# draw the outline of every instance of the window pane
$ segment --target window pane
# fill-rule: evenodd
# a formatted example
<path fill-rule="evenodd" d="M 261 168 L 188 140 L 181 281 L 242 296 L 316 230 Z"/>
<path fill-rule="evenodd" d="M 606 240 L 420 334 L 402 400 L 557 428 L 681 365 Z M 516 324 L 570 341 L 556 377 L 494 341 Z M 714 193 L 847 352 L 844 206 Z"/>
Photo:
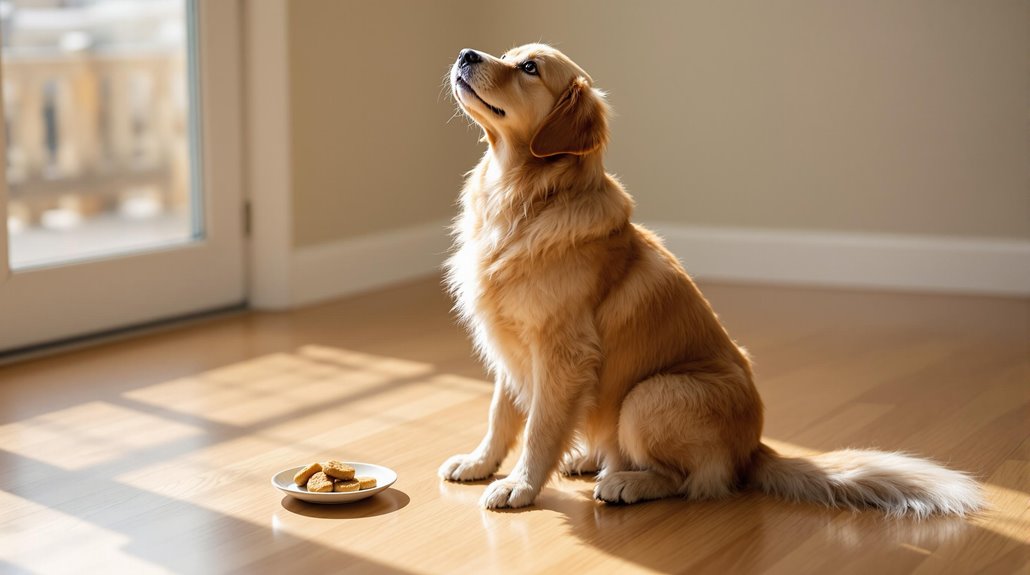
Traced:
<path fill-rule="evenodd" d="M 196 194 L 192 112 L 191 14 L 186 0 L 0 0 L 2 87 L 5 118 L 8 225 L 11 265 L 15 269 L 98 257 L 192 241 L 200 237 L 199 204 Z"/>

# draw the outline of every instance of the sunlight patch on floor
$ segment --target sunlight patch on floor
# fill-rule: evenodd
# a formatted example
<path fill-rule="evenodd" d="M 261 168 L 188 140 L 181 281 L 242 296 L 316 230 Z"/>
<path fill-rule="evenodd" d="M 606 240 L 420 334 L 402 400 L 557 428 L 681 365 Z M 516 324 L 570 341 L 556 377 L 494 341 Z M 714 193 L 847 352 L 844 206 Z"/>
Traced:
<path fill-rule="evenodd" d="M 127 392 L 123 395 L 130 399 L 228 425 L 251 426 L 304 409 L 317 410 L 321 406 L 389 384 L 399 384 L 433 372 L 433 367 L 428 364 L 356 353 L 317 346 L 304 346 L 296 354 L 278 353 L 256 358 L 188 377 L 161 383 Z"/>
<path fill-rule="evenodd" d="M 984 515 L 973 520 L 980 527 L 1025 543 L 1030 535 L 1030 494 L 1005 487 L 1001 485 L 1030 485 L 1030 461 L 1008 460 L 1000 465 L 984 485 L 990 507 Z"/>
<path fill-rule="evenodd" d="M 44 505 L 39 504 L 0 490 L 0 552 L 0 556 L 5 561 L 22 568 L 31 573 L 63 572 L 67 570 L 69 557 L 77 557 L 76 566 L 81 573 L 104 572 L 104 566 L 117 565 L 129 573 L 163 573 L 168 572 L 123 551 L 123 547 L 130 541 L 130 537 L 107 529 Z"/>
<path fill-rule="evenodd" d="M 761 441 L 782 455 L 794 457 L 805 457 L 815 455 L 820 453 L 820 451 L 796 444 L 763 436 Z"/>
<path fill-rule="evenodd" d="M 63 469 L 74 470 L 97 465 L 121 457 L 124 453 L 155 447 L 166 442 L 202 436 L 203 431 L 199 428 L 102 401 L 93 401 L 0 426 L 0 444 L 7 450 Z M 160 428 L 160 433 L 153 432 Z"/>
<path fill-rule="evenodd" d="M 234 486 L 244 483 L 263 483 L 276 472 L 280 470 L 274 463 L 279 457 L 287 461 L 291 454 L 297 456 L 300 450 L 266 438 L 248 435 L 231 440 L 227 440 L 189 451 L 120 473 L 112 478 L 120 483 L 173 499 L 189 500 L 198 493 L 210 492 L 218 494 L 218 498 L 233 491 Z M 258 453 L 262 455 L 241 460 L 240 453 Z"/>
<path fill-rule="evenodd" d="M 404 425 L 433 426 L 430 416 L 472 399 L 488 399 L 493 387 L 481 380 L 450 374 L 434 374 L 432 365 L 320 346 L 304 346 L 293 354 L 273 354 L 124 394 L 148 409 L 153 401 L 172 413 L 189 413 L 222 424 L 232 421 L 230 427 L 218 429 L 221 435 L 186 450 L 168 450 L 167 457 L 120 473 L 115 479 L 121 483 L 172 499 L 183 500 L 226 515 L 244 518 L 253 493 L 234 493 L 233 485 L 263 483 L 276 472 L 294 465 L 331 458 L 360 461 L 383 458 L 364 447 L 368 438 Z M 192 412 L 205 395 L 223 396 L 227 387 L 246 399 L 253 385 L 267 386 L 269 381 L 276 381 L 275 390 L 248 400 L 239 399 L 234 411 L 218 410 Z M 309 361 L 320 368 L 316 381 L 310 381 Z M 267 369 L 275 369 L 274 379 L 260 372 Z M 239 413 L 239 417 L 226 417 L 230 413 Z"/>
<path fill-rule="evenodd" d="M 296 352 L 297 356 L 350 368 L 354 368 L 393 375 L 399 377 L 413 377 L 433 371 L 435 367 L 431 364 L 391 357 L 375 355 L 325 346 L 315 345 L 303 345 Z"/>

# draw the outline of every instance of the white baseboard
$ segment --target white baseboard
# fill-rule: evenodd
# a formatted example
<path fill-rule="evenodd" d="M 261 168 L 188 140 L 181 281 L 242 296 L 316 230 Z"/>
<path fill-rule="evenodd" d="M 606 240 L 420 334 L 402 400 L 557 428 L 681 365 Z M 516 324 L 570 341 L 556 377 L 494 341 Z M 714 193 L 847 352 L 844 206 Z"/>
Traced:
<path fill-rule="evenodd" d="M 292 257 L 291 300 L 293 306 L 300 306 L 371 290 L 433 274 L 439 271 L 450 245 L 447 227 L 448 220 L 297 249 Z"/>
<path fill-rule="evenodd" d="M 784 284 L 1017 296 L 1030 296 L 1030 240 L 1016 240 L 868 233 L 819 232 L 741 228 L 688 226 L 657 222 L 648 226 L 663 237 L 668 248 L 680 258 L 691 275 L 703 279 Z"/>
<path fill-rule="evenodd" d="M 1018 296 L 1030 296 L 1030 241 L 928 236 L 691 226 L 654 222 L 647 226 L 662 235 L 668 248 L 682 260 L 690 274 L 699 279 L 854 288 Z M 359 293 L 438 273 L 450 244 L 445 220 L 331 243 L 297 249 L 292 256 L 291 308 Z"/>

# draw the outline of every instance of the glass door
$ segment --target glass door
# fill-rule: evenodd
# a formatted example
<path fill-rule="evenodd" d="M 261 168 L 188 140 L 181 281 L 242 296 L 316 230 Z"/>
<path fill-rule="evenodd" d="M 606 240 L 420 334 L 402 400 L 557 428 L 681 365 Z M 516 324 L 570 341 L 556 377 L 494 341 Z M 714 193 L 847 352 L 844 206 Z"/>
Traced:
<path fill-rule="evenodd" d="M 5 156 L 0 181 L 0 352 L 240 303 L 244 300 L 241 171 L 240 17 L 238 3 L 191 0 L 0 0 L 0 84 Z"/>

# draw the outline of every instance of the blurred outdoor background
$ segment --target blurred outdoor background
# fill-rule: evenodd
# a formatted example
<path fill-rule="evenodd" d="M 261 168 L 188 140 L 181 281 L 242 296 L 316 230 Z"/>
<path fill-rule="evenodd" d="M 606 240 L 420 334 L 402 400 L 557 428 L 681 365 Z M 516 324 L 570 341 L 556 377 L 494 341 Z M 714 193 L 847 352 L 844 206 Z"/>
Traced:
<path fill-rule="evenodd" d="M 194 232 L 188 216 L 190 205 L 186 52 L 185 3 L 181 0 L 4 0 L 0 5 L 8 196 L 8 225 L 12 268 L 189 239 Z"/>

